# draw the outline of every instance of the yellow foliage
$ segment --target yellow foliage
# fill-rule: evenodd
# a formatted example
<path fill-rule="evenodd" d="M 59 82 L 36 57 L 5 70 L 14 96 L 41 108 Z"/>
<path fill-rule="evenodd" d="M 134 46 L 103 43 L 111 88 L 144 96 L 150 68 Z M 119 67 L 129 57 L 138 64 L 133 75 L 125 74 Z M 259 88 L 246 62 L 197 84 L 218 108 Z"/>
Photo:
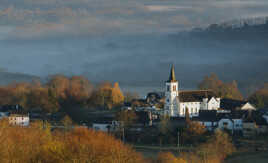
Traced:
<path fill-rule="evenodd" d="M 28 127 L 12 127 L 7 125 L 1 125 L 0 130 L 0 162 L 20 162 L 25 163 L 29 162 L 52 163 L 70 163 L 75 162 L 114 163 L 141 163 L 145 162 L 142 156 L 134 151 L 131 147 L 125 145 L 120 141 L 102 132 L 98 132 L 82 128 L 78 128 L 68 132 L 61 132 L 55 131 L 52 134 L 48 126 L 46 129 L 42 129 L 43 124 L 38 123 Z M 2 124 L 5 122 L 0 122 Z"/>

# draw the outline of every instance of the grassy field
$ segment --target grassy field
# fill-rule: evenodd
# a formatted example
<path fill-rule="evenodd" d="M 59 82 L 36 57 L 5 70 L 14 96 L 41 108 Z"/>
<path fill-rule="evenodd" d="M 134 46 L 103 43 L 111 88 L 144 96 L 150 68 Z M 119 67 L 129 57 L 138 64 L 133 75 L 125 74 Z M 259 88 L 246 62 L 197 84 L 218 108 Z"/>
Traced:
<path fill-rule="evenodd" d="M 226 163 L 241 163 L 239 162 L 244 163 L 268 163 L 268 151 L 263 151 L 261 152 L 257 152 L 243 153 L 235 155 L 231 157 L 226 160 Z"/>

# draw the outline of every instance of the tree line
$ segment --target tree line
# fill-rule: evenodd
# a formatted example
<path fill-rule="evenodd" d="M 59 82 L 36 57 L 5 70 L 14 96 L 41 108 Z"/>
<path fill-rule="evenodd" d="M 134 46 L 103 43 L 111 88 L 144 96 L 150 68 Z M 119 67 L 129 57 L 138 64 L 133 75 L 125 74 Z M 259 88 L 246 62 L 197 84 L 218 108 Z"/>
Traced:
<path fill-rule="evenodd" d="M 40 110 L 44 113 L 54 113 L 59 111 L 63 111 L 67 107 L 74 106 L 78 106 L 84 108 L 92 108 L 111 109 L 119 106 L 123 104 L 124 100 L 124 96 L 120 89 L 119 85 L 117 82 L 113 84 L 109 82 L 104 82 L 96 86 L 92 84 L 89 80 L 82 76 L 76 76 L 68 77 L 61 75 L 55 75 L 50 78 L 47 82 L 43 83 L 39 81 L 35 81 L 30 83 L 16 83 L 5 86 L 0 87 L 0 105 L 13 105 L 17 104 L 23 107 L 25 111 L 31 111 Z"/>
<path fill-rule="evenodd" d="M 216 95 L 222 98 L 227 98 L 241 100 L 243 99 L 243 97 L 240 91 L 239 91 L 237 82 L 234 80 L 231 82 L 225 82 L 221 81 L 215 73 L 213 73 L 209 76 L 205 76 L 203 80 L 199 83 L 198 87 L 203 90 L 204 88 L 205 90 L 208 89 L 213 90 Z"/>
<path fill-rule="evenodd" d="M 268 83 L 264 83 L 261 87 L 256 89 L 253 93 L 248 96 L 250 97 L 244 98 L 242 95 L 238 87 L 238 85 L 236 81 L 235 80 L 231 82 L 225 82 L 221 81 L 215 73 L 213 73 L 209 76 L 205 76 L 203 80 L 198 84 L 199 89 L 208 89 L 213 90 L 216 94 L 218 96 L 222 98 L 226 98 L 238 100 L 248 100 L 258 108 L 263 108 L 268 107 Z"/>

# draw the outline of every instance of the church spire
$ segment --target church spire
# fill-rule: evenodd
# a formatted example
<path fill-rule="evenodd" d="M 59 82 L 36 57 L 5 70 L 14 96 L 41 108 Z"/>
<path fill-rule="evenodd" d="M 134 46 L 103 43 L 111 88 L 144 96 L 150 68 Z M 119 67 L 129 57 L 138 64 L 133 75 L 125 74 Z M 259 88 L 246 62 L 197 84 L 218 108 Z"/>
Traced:
<path fill-rule="evenodd" d="M 176 82 L 177 81 L 175 77 L 175 73 L 174 66 L 173 64 L 170 72 L 170 74 L 168 82 Z"/>

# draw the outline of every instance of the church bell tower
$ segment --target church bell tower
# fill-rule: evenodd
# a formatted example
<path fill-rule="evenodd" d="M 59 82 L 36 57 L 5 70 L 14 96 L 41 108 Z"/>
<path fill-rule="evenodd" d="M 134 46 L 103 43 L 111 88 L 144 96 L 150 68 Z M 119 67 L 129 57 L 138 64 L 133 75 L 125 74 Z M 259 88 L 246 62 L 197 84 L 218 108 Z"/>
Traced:
<path fill-rule="evenodd" d="M 175 77 L 175 74 L 174 65 L 172 65 L 170 72 L 169 80 L 167 81 L 166 81 L 165 98 L 165 114 L 171 116 L 169 117 L 174 117 L 178 115 L 178 106 L 177 102 L 178 90 L 178 82 Z"/>

